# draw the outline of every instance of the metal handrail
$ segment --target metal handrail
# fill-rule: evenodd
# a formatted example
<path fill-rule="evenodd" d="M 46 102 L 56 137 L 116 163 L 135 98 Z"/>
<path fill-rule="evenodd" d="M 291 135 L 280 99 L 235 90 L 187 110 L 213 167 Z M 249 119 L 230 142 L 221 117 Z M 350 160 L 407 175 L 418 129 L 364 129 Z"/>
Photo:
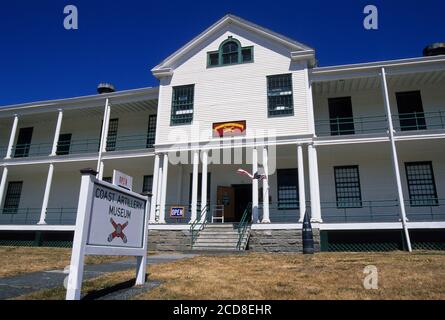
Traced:
<path fill-rule="evenodd" d="M 23 158 L 35 156 L 42 156 L 49 155 L 51 152 L 52 144 L 48 143 L 43 143 L 35 144 L 28 143 L 24 144 L 18 144 L 12 147 L 12 154 L 14 158 Z M 22 154 L 17 154 L 17 152 L 22 152 Z"/>
<path fill-rule="evenodd" d="M 115 145 L 115 150 L 119 150 L 140 149 L 150 149 L 154 146 L 148 143 L 147 142 L 150 137 L 149 133 L 145 135 L 129 135 L 119 136 L 108 142 L 113 142 Z"/>
<path fill-rule="evenodd" d="M 197 213 L 197 217 L 195 221 L 193 221 L 190 227 L 191 239 L 191 246 L 192 248 L 194 244 L 200 231 L 202 231 L 205 227 L 208 219 L 209 205 L 208 203 L 205 207 L 200 210 L 198 208 Z M 204 220 L 202 219 L 204 216 Z"/>
<path fill-rule="evenodd" d="M 249 224 L 248 216 L 252 211 L 252 203 L 249 203 L 246 208 L 244 212 L 241 220 L 239 224 L 238 225 L 239 237 L 237 245 L 237 250 L 241 250 L 241 245 L 243 241 L 245 235 Z"/>
<path fill-rule="evenodd" d="M 404 113 L 394 114 L 392 117 L 396 130 L 409 131 L 415 131 L 433 129 L 445 129 L 445 111 L 439 110 L 440 111 L 422 112 Z M 415 124 L 405 123 L 403 125 L 403 121 L 415 122 Z"/>
<path fill-rule="evenodd" d="M 316 129 L 318 135 L 335 135 L 358 134 L 381 132 L 385 132 L 388 128 L 387 121 L 387 117 L 384 115 L 379 116 L 351 117 L 339 117 L 328 119 L 315 120 Z M 383 125 L 377 127 L 367 128 L 365 125 L 374 124 L 376 123 L 380 123 Z M 325 129 L 319 129 L 324 126 L 328 127 Z M 343 128 L 347 125 L 351 127 L 348 128 Z"/>
<path fill-rule="evenodd" d="M 0 211 L 0 224 L 7 225 L 17 224 L 30 225 L 37 224 L 39 221 L 41 212 L 41 208 L 2 208 Z M 46 222 L 49 224 L 61 225 L 64 224 L 75 224 L 77 209 L 75 208 L 48 208 L 46 212 L 47 212 L 47 217 Z M 68 219 L 64 219 L 66 215 L 72 216 Z M 56 217 L 52 217 L 53 214 Z"/>

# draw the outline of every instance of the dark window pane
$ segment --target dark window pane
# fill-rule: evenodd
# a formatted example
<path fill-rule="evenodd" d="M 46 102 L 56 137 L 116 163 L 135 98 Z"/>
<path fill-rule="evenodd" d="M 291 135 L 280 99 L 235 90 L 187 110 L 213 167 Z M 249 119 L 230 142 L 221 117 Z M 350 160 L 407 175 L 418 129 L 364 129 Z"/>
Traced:
<path fill-rule="evenodd" d="M 225 43 L 222 48 L 222 64 L 226 65 L 227 64 L 234 64 L 239 62 L 238 56 L 239 54 L 239 48 L 237 43 L 233 41 L 232 41 Z"/>
<path fill-rule="evenodd" d="M 149 148 L 153 148 L 155 143 L 156 137 L 156 129 L 157 115 L 150 115 L 149 118 L 148 127 L 147 138 L 147 142 L 146 147 Z"/>
<path fill-rule="evenodd" d="M 252 61 L 252 48 L 245 48 L 247 49 L 242 49 L 242 58 L 243 62 L 248 62 Z"/>
<path fill-rule="evenodd" d="M 148 176 L 144 176 L 143 181 L 143 187 L 142 192 L 145 193 L 150 193 L 152 192 L 153 176 L 151 175 L 146 175 Z"/>
<path fill-rule="evenodd" d="M 107 142 L 106 151 L 114 151 L 116 150 L 116 146 L 118 127 L 118 123 L 119 119 L 111 119 L 109 124 L 108 137 Z"/>
<path fill-rule="evenodd" d="M 209 53 L 209 65 L 211 66 L 215 66 L 219 65 L 219 53 L 217 52 L 215 53 Z"/>
<path fill-rule="evenodd" d="M 61 134 L 59 137 L 56 154 L 59 156 L 62 155 L 68 155 L 70 152 L 70 148 L 71 144 L 72 134 Z"/>
<path fill-rule="evenodd" d="M 412 92 L 404 92 L 396 93 L 396 97 L 399 115 L 400 127 L 401 131 L 423 130 L 427 129 L 426 124 L 423 107 L 421 95 L 420 91 L 414 91 Z"/>
<path fill-rule="evenodd" d="M 21 195 L 22 190 L 23 182 L 9 182 L 7 191 L 4 204 L 4 208 L 3 213 L 6 214 L 17 214 L 19 206 Z"/>
<path fill-rule="evenodd" d="M 341 98 L 332 98 L 328 100 L 330 119 L 331 135 L 335 136 L 338 135 L 350 135 L 355 134 L 354 121 L 353 117 L 352 104 L 351 97 L 343 97 Z"/>
<path fill-rule="evenodd" d="M 292 115 L 293 113 L 293 99 L 292 76 L 289 74 L 285 75 L 268 76 L 268 110 L 269 116 Z"/>
<path fill-rule="evenodd" d="M 299 209 L 299 201 L 298 178 L 298 169 L 278 169 L 277 172 L 278 201 L 278 209 L 281 210 Z"/>
<path fill-rule="evenodd" d="M 335 181 L 336 190 L 337 206 L 339 208 L 358 208 L 362 207 L 361 189 L 360 184 L 359 174 L 359 170 L 358 166 L 349 166 L 345 167 L 334 167 Z"/>
<path fill-rule="evenodd" d="M 104 177 L 102 180 L 105 182 L 112 183 L 112 177 Z"/>
<path fill-rule="evenodd" d="M 173 124 L 187 124 L 191 123 L 193 119 L 194 97 L 194 85 L 188 85 L 187 86 L 173 87 L 172 107 L 171 122 Z"/>
<path fill-rule="evenodd" d="M 436 187 L 435 183 L 433 170 L 431 162 L 418 162 L 416 163 L 406 163 L 406 172 L 411 206 L 435 206 L 439 205 L 438 200 Z"/>
<path fill-rule="evenodd" d="M 19 158 L 28 157 L 31 145 L 31 143 L 33 132 L 33 127 L 29 127 L 31 128 L 22 128 L 20 129 L 15 150 L 14 156 L 15 158 Z"/>

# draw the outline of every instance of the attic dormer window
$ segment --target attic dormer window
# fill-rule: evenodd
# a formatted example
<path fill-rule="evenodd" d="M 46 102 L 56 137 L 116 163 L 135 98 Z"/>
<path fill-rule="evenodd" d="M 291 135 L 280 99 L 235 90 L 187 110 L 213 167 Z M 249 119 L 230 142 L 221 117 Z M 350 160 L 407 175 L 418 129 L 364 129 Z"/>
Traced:
<path fill-rule="evenodd" d="M 208 54 L 208 67 L 214 67 L 245 63 L 249 62 L 253 62 L 253 47 L 242 47 L 239 41 L 231 37 L 230 37 L 221 44 L 218 51 L 210 52 Z"/>

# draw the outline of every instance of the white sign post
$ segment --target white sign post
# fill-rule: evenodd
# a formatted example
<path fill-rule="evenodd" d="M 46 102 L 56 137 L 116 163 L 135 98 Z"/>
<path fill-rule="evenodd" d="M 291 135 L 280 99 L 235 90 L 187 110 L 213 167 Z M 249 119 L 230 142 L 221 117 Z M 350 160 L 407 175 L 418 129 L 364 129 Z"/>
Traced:
<path fill-rule="evenodd" d="M 92 255 L 131 256 L 137 257 L 136 285 L 143 285 L 145 282 L 147 255 L 148 215 L 150 204 L 148 198 L 95 178 L 96 172 L 91 169 L 81 170 L 82 175 L 77 217 L 67 289 L 66 300 L 80 300 L 85 255 Z"/>

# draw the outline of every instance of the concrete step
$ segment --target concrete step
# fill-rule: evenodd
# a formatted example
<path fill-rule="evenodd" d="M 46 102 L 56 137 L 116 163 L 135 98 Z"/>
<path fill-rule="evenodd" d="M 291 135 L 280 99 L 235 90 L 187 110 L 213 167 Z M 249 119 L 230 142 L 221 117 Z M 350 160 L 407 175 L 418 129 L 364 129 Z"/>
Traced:
<path fill-rule="evenodd" d="M 195 243 L 195 245 L 202 246 L 214 246 L 212 245 L 219 246 L 225 246 L 223 245 L 231 246 L 235 246 L 238 244 L 238 240 L 230 241 L 221 241 L 203 240 L 197 240 Z M 244 240 L 240 243 L 245 244 L 246 242 L 246 240 Z"/>
<path fill-rule="evenodd" d="M 240 251 L 235 248 L 237 247 L 211 247 L 207 246 L 203 247 L 195 246 L 193 247 L 193 251 L 211 252 L 214 251 L 229 251 L 227 252 L 236 251 Z"/>

